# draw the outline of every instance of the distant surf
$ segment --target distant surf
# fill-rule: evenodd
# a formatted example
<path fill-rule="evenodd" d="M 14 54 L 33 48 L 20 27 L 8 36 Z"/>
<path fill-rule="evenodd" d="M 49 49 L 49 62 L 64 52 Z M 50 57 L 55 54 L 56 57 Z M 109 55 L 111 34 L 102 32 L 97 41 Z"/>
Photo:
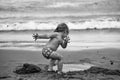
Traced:
<path fill-rule="evenodd" d="M 120 22 L 119 18 L 113 17 L 108 18 L 110 17 L 100 17 L 102 18 L 84 19 L 80 19 L 80 18 L 76 20 L 74 18 L 73 21 L 71 17 L 70 20 L 66 20 L 65 22 L 69 27 L 71 29 L 87 29 L 92 28 L 96 29 L 109 28 L 120 28 Z M 0 22 L 0 31 L 7 30 L 48 30 L 52 29 L 52 30 L 56 28 L 59 23 L 63 22 L 65 21 L 60 21 L 59 19 L 55 21 L 54 18 L 52 20 L 48 21 L 47 20 L 45 21 L 28 20 L 26 21 L 23 20 L 23 22 L 15 21 L 17 22 L 11 22 L 13 23 L 10 22 L 11 20 L 4 22 Z"/>

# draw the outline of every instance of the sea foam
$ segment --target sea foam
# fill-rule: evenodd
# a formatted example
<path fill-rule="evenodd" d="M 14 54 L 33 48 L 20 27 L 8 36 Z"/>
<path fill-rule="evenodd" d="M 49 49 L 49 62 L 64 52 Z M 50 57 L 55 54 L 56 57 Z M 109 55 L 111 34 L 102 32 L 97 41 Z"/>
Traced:
<path fill-rule="evenodd" d="M 120 21 L 118 20 L 116 20 L 112 18 L 108 18 L 106 19 L 98 19 L 84 20 L 70 21 L 65 22 L 69 27 L 71 29 L 81 29 L 96 28 L 101 28 L 99 29 L 104 28 L 120 28 Z M 12 23 L 0 23 L 0 30 L 44 30 L 55 29 L 60 22 L 55 22 L 51 21 L 45 22 L 28 21 L 28 22 L 19 23 L 21 22 Z"/>

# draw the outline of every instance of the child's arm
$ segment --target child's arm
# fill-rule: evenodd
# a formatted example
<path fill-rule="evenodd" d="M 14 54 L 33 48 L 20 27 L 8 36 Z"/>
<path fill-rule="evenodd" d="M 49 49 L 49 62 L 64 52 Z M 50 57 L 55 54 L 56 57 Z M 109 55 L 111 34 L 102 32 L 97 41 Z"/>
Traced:
<path fill-rule="evenodd" d="M 47 39 L 56 37 L 58 35 L 55 33 L 47 34 L 43 34 L 39 35 L 36 33 L 37 34 L 33 34 L 33 39 L 34 37 L 35 41 L 38 39 Z"/>
<path fill-rule="evenodd" d="M 68 41 L 67 43 L 67 41 L 63 40 L 62 44 L 61 42 L 61 47 L 64 48 L 68 47 L 67 46 Z"/>
<path fill-rule="evenodd" d="M 61 47 L 64 48 L 68 47 L 67 46 L 67 43 L 70 43 L 69 40 L 70 42 L 70 38 L 68 36 L 64 38 L 62 44 L 61 42 Z"/>

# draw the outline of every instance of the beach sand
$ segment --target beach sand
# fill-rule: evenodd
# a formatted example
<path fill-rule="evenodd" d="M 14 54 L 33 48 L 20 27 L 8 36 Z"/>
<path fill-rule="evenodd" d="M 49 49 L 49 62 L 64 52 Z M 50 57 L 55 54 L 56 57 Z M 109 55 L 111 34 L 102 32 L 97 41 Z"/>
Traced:
<path fill-rule="evenodd" d="M 80 63 L 80 64 L 87 63 L 92 64 L 98 67 L 110 69 L 114 70 L 116 69 L 120 70 L 120 49 L 110 48 L 106 48 L 102 49 L 89 49 L 77 51 L 64 51 L 66 50 L 62 51 L 60 50 L 57 52 L 64 56 L 64 60 L 63 62 L 68 64 L 75 63 L 73 64 Z M 16 80 L 18 79 L 18 75 L 17 77 L 13 72 L 14 69 L 15 71 L 16 66 L 20 65 L 24 63 L 30 63 L 34 64 L 39 65 L 43 64 L 44 65 L 48 64 L 49 61 L 47 60 L 42 56 L 40 51 L 21 50 L 11 50 L 5 49 L 7 50 L 1 49 L 0 50 L 0 76 L 11 76 L 13 77 L 5 78 L 5 80 Z M 46 74 L 44 75 L 42 74 L 43 77 L 40 77 L 40 74 L 42 73 L 35 74 L 33 78 L 33 75 L 28 77 L 30 78 L 27 80 L 46 80 L 49 78 L 45 76 L 47 75 Z M 120 75 L 116 77 L 119 77 L 119 78 L 115 78 L 115 77 L 116 75 L 112 75 L 112 77 L 114 77 L 114 79 L 111 80 L 118 80 L 120 79 Z M 114 63 L 112 64 L 111 65 L 111 60 Z M 107 77 L 109 76 L 111 77 L 109 74 Z M 103 79 L 99 79 L 97 80 L 101 80 Z M 36 79 L 33 79 L 34 77 Z M 48 76 L 50 77 L 49 74 Z M 72 79 L 75 80 L 77 79 Z M 100 77 L 99 75 L 98 77 Z M 62 80 L 64 80 L 63 78 Z M 87 80 L 86 78 L 85 80 Z M 110 80 L 109 78 L 108 80 Z M 20 76 L 19 77 L 20 79 Z"/>

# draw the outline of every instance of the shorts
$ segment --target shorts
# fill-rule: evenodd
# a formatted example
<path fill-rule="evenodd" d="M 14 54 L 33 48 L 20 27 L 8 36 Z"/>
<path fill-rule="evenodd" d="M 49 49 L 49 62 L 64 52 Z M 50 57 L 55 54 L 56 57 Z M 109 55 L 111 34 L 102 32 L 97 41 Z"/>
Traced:
<path fill-rule="evenodd" d="M 49 48 L 43 48 L 42 50 L 42 54 L 45 58 L 49 59 L 51 54 L 53 51 Z"/>
<path fill-rule="evenodd" d="M 59 54 L 53 51 L 52 49 L 48 48 L 43 48 L 42 51 L 42 55 L 47 59 L 60 60 L 62 59 L 62 55 Z"/>

